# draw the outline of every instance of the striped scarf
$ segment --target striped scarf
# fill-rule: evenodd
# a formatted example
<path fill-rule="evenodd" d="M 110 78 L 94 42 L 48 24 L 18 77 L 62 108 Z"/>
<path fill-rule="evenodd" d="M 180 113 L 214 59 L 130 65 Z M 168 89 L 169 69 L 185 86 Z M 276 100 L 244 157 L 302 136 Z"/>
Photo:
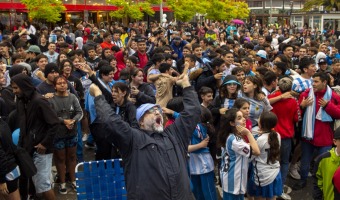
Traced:
<path fill-rule="evenodd" d="M 314 136 L 314 132 L 315 118 L 323 122 L 332 122 L 333 120 L 326 112 L 321 106 L 315 116 L 316 110 L 315 112 L 316 104 L 316 100 L 313 89 L 311 86 L 308 96 L 309 97 L 311 97 L 313 101 L 312 105 L 307 107 L 303 118 L 302 137 L 306 139 L 307 140 L 313 140 Z M 327 85 L 327 89 L 323 97 L 326 101 L 330 101 L 332 95 L 332 91 L 330 87 L 328 86 Z"/>

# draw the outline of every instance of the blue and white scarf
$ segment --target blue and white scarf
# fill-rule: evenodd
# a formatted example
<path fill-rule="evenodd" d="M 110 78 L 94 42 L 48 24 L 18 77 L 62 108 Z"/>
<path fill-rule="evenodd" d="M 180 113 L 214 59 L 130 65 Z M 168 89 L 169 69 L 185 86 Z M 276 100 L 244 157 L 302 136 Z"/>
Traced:
<path fill-rule="evenodd" d="M 307 107 L 303 118 L 303 122 L 302 137 L 308 140 L 313 140 L 314 136 L 314 132 L 315 118 L 323 122 L 332 122 L 333 120 L 331 116 L 327 114 L 325 110 L 320 106 L 320 107 L 316 115 L 315 116 L 316 100 L 313 89 L 311 86 L 308 96 L 309 97 L 311 97 L 313 101 L 312 105 Z M 329 101 L 330 101 L 332 94 L 332 89 L 328 86 L 327 85 L 327 89 L 323 97 L 324 100 Z"/>

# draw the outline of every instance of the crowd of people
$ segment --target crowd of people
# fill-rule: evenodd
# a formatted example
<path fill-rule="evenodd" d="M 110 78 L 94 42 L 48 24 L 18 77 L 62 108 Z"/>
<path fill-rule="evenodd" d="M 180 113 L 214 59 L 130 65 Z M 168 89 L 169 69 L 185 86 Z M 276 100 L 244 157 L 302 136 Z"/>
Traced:
<path fill-rule="evenodd" d="M 237 25 L 232 22 L 211 22 L 179 23 L 174 20 L 169 23 L 145 22 L 130 23 L 126 26 L 117 22 L 94 24 L 82 21 L 74 27 L 67 22 L 55 27 L 37 26 L 19 20 L 11 32 L 2 32 L 0 47 L 0 196 L 6 199 L 35 198 L 56 199 L 53 186 L 58 186 L 58 193 L 66 194 L 71 190 L 77 190 L 75 171 L 76 164 L 83 161 L 83 146 L 95 151 L 95 160 L 122 158 L 126 182 L 128 199 L 195 199 L 216 200 L 220 195 L 224 200 L 251 199 L 290 199 L 290 190 L 300 190 L 306 187 L 307 181 L 313 181 L 313 199 L 340 199 L 340 127 L 340 56 L 336 42 L 339 32 L 330 30 L 322 32 L 307 25 L 300 29 L 293 29 L 285 25 L 261 25 L 258 21 L 254 24 Z M 30 154 L 38 172 L 31 178 L 22 176 L 13 150 L 17 146 L 22 147 Z M 286 185 L 288 175 L 296 180 L 294 185 Z M 57 170 L 57 176 L 51 181 L 52 164 Z"/>

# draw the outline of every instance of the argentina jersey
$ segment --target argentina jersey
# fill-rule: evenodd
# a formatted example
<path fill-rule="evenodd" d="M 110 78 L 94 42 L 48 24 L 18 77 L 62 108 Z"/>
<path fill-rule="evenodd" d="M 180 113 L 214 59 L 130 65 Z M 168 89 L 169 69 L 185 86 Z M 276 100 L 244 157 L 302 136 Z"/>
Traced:
<path fill-rule="evenodd" d="M 229 109 L 233 107 L 235 102 L 235 99 L 231 99 L 225 98 L 223 105 L 224 108 L 228 108 Z"/>
<path fill-rule="evenodd" d="M 243 139 L 231 133 L 227 139 L 225 148 L 222 148 L 222 157 L 220 173 L 221 177 L 222 188 L 224 192 L 230 193 L 236 195 L 241 194 L 245 194 L 246 190 L 247 180 L 247 176 L 250 159 L 251 154 L 251 150 L 250 145 L 246 143 Z"/>
<path fill-rule="evenodd" d="M 312 87 L 312 79 L 306 79 L 302 77 L 298 77 L 294 79 L 292 85 L 292 90 L 298 93 L 304 92 L 306 90 Z"/>
<path fill-rule="evenodd" d="M 250 103 L 249 110 L 249 119 L 250 119 L 252 123 L 252 127 L 254 127 L 258 125 L 258 120 L 263 111 L 268 111 L 272 110 L 272 106 L 270 105 L 269 101 L 266 96 L 262 101 L 261 99 L 261 101 L 253 99 L 254 98 L 249 98 L 244 95 L 241 97 L 245 99 Z"/>

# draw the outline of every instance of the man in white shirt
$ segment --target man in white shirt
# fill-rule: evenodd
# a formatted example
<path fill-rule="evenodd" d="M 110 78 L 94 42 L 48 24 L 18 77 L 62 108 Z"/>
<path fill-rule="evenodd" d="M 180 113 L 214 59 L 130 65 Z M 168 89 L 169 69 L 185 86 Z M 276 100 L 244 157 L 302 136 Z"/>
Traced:
<path fill-rule="evenodd" d="M 56 63 L 57 59 L 59 55 L 55 50 L 56 50 L 56 44 L 54 43 L 49 43 L 48 47 L 48 51 L 43 53 L 45 55 L 48 57 L 48 63 Z"/>

